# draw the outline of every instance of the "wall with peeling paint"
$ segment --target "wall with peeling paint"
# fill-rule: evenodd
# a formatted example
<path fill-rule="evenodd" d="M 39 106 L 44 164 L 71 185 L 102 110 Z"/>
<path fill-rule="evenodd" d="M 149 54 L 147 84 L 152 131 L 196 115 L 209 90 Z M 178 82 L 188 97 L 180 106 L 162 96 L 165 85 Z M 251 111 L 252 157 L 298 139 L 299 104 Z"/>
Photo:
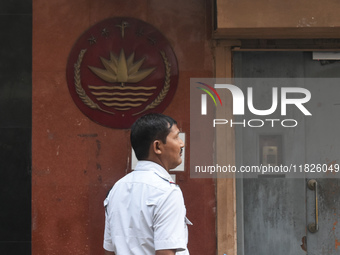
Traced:
<path fill-rule="evenodd" d="M 147 22 L 159 29 L 170 42 L 178 58 L 179 70 L 179 82 L 177 92 L 172 102 L 164 112 L 174 117 L 186 134 L 186 148 L 189 149 L 189 89 L 190 77 L 211 77 L 213 73 L 213 62 L 209 38 L 212 22 L 210 1 L 170 0 L 163 1 L 147 0 L 136 1 L 88 0 L 33 0 L 33 87 L 32 208 L 32 255 L 66 254 L 103 254 L 102 246 L 104 219 L 103 200 L 113 184 L 130 170 L 130 159 L 129 130 L 110 129 L 97 124 L 88 119 L 75 105 L 69 93 L 66 81 L 66 67 L 68 56 L 74 43 L 83 32 L 94 24 L 109 17 L 126 16 L 137 18 Z M 177 174 L 177 180 L 183 191 L 187 206 L 188 216 L 195 225 L 190 230 L 189 248 L 193 254 L 215 254 L 215 200 L 213 180 L 191 180 L 188 172 Z M 190 153 L 186 153 L 185 166 L 188 170 Z"/>

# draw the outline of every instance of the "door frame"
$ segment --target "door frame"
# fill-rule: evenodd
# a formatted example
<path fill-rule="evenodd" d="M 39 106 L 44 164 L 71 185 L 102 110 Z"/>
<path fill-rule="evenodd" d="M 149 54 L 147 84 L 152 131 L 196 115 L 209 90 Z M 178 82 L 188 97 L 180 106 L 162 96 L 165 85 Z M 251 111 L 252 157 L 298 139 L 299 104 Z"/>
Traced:
<path fill-rule="evenodd" d="M 276 40 L 258 39 L 243 39 L 239 40 L 231 39 L 215 39 L 213 42 L 215 69 L 215 78 L 233 78 L 233 52 L 236 51 L 340 51 L 340 39 L 280 39 Z M 237 255 L 237 232 L 236 189 L 236 178 L 216 178 L 216 223 L 217 245 L 217 254 Z M 220 165 L 235 165 L 236 161 L 235 154 L 236 150 L 235 145 L 235 128 L 225 129 L 216 127 L 216 137 L 220 138 L 215 140 L 216 163 Z M 219 93 L 223 101 L 228 103 L 221 109 L 220 107 L 216 108 L 216 118 L 226 119 L 233 119 L 232 110 L 232 97 L 230 91 L 226 90 L 222 93 Z"/>

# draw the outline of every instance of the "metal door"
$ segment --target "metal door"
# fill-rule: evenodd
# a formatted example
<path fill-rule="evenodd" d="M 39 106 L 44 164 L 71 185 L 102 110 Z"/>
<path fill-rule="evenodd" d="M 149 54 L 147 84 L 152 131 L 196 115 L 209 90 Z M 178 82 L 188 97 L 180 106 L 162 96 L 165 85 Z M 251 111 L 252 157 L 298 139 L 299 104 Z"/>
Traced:
<path fill-rule="evenodd" d="M 324 178 L 334 173 L 328 173 L 316 175 L 308 173 L 291 178 L 285 174 L 265 175 L 259 175 L 255 178 L 237 178 L 237 209 L 238 255 L 275 255 L 300 254 L 318 255 L 340 254 L 340 232 L 338 224 L 340 209 L 340 180 L 333 178 Z M 293 113 L 299 123 L 298 127 L 292 129 L 280 127 L 272 128 L 265 126 L 258 128 L 243 127 L 239 125 L 235 125 L 236 139 L 236 161 L 238 166 L 247 165 L 259 165 L 264 158 L 264 154 L 272 148 L 276 148 L 272 155 L 268 154 L 277 164 L 288 165 L 300 165 L 316 163 L 328 166 L 335 166 L 340 163 L 340 81 L 335 79 L 322 79 L 323 83 L 318 82 L 316 78 L 340 78 L 340 62 L 323 64 L 312 60 L 312 53 L 308 52 L 235 52 L 234 57 L 234 63 L 235 77 L 250 78 L 284 78 L 311 77 L 312 81 L 298 80 L 296 86 L 308 88 L 314 98 L 306 105 L 313 115 L 313 119 Z M 271 90 L 256 84 L 257 79 L 254 79 L 252 86 L 257 87 L 257 93 L 253 93 L 254 102 L 261 102 L 256 107 L 267 109 L 271 99 L 270 95 Z M 319 228 L 314 234 L 308 230 L 308 225 L 317 221 Z M 309 189 L 307 184 L 310 179 L 315 179 L 317 191 Z M 252 118 L 251 114 L 246 112 L 243 118 Z M 286 82 L 280 82 L 280 86 L 286 86 Z M 271 142 L 277 146 L 269 146 Z"/>

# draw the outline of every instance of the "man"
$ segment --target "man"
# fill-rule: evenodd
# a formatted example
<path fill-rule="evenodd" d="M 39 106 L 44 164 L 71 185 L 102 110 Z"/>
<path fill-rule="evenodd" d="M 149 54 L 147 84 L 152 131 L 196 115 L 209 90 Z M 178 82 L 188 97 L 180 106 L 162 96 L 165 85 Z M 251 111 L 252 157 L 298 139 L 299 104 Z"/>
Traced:
<path fill-rule="evenodd" d="M 192 224 L 186 217 L 186 211 L 181 190 L 173 181 L 168 171 L 178 166 L 182 161 L 181 157 L 184 144 L 180 137 L 176 121 L 170 117 L 160 114 L 148 114 L 138 119 L 131 127 L 131 144 L 138 160 L 135 170 L 118 181 L 111 190 L 104 202 L 105 210 L 105 220 L 104 247 L 106 255 L 160 255 L 189 254 L 187 247 L 187 224 Z"/>

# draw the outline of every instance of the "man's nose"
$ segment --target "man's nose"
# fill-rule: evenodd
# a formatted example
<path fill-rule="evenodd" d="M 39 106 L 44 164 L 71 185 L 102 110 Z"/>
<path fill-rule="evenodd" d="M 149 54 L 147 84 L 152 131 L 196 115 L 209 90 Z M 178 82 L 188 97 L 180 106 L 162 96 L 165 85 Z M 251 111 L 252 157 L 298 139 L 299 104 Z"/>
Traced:
<path fill-rule="evenodd" d="M 185 145 L 184 141 L 180 138 L 180 143 L 181 147 L 184 147 Z"/>

